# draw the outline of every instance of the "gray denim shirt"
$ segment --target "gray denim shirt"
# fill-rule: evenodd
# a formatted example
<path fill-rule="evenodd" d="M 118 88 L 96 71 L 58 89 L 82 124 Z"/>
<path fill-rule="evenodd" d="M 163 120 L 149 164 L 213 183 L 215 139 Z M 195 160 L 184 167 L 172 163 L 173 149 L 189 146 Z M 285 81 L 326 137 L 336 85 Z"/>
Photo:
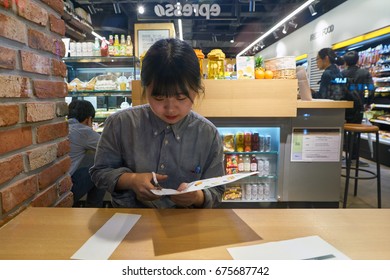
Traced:
<path fill-rule="evenodd" d="M 143 207 L 172 208 L 177 206 L 169 198 L 165 196 L 158 200 L 151 202 L 142 202 L 137 200 L 135 194 L 132 190 L 119 191 L 115 190 L 118 179 L 123 173 L 130 172 L 140 173 L 151 172 L 168 175 L 168 180 L 159 182 L 161 186 L 165 188 L 177 189 L 181 183 L 224 175 L 223 152 L 222 140 L 215 126 L 207 119 L 192 111 L 181 121 L 173 125 L 166 124 L 153 113 L 149 105 L 142 105 L 124 110 L 114 114 L 107 118 L 101 138 L 96 151 L 95 164 L 90 170 L 92 180 L 98 188 L 105 188 L 111 193 L 113 205 L 117 207 Z M 221 186 L 204 190 L 205 200 L 203 207 L 208 208 L 214 207 L 220 202 L 225 186 Z"/>

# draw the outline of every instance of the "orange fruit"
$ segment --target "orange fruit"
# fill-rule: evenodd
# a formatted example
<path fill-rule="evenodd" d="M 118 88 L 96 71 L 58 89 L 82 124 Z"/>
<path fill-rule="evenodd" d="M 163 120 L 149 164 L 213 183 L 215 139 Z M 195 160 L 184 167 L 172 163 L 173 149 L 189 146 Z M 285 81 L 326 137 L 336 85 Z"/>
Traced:
<path fill-rule="evenodd" d="M 265 75 L 264 71 L 261 69 L 256 68 L 255 73 L 255 79 L 264 79 Z"/>
<path fill-rule="evenodd" d="M 267 79 L 272 79 L 273 77 L 273 72 L 269 70 L 265 71 L 265 73 L 264 78 Z"/>

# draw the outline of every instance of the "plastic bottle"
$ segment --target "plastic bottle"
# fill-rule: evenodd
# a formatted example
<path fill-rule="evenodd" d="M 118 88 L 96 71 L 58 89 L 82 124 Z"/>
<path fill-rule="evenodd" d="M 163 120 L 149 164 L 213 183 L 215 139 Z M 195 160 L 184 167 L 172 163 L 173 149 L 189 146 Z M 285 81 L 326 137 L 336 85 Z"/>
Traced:
<path fill-rule="evenodd" d="M 125 56 L 126 54 L 126 41 L 125 36 L 123 33 L 120 38 L 120 43 L 119 52 L 120 56 Z"/>
<path fill-rule="evenodd" d="M 109 56 L 113 56 L 115 55 L 114 48 L 114 39 L 113 35 L 109 35 L 109 43 L 108 50 Z"/>
<path fill-rule="evenodd" d="M 244 162 L 243 155 L 239 155 L 238 160 L 238 172 L 244 172 Z"/>
<path fill-rule="evenodd" d="M 258 171 L 258 162 L 255 155 L 252 155 L 250 161 L 250 171 L 253 172 Z"/>
<path fill-rule="evenodd" d="M 105 37 L 103 37 L 100 50 L 101 52 L 101 56 L 105 56 L 104 57 L 108 56 L 108 46 L 107 42 L 108 43 Z"/>
<path fill-rule="evenodd" d="M 249 155 L 245 155 L 244 158 L 244 172 L 250 172 L 250 159 Z"/>
<path fill-rule="evenodd" d="M 101 53 L 99 40 L 96 36 L 95 39 L 95 40 L 93 48 L 93 56 L 101 56 Z"/>
<path fill-rule="evenodd" d="M 115 35 L 114 38 L 114 45 L 113 43 L 114 49 L 114 56 L 120 56 L 120 50 L 119 35 Z"/>
<path fill-rule="evenodd" d="M 133 45 L 131 40 L 131 36 L 129 35 L 127 36 L 126 45 L 126 56 L 133 56 Z"/>

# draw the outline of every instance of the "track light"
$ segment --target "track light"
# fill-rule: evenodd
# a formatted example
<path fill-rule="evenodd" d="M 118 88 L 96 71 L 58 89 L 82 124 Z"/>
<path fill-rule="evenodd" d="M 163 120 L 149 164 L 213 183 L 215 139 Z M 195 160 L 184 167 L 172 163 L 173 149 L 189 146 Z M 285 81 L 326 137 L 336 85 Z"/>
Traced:
<path fill-rule="evenodd" d="M 87 7 L 91 15 L 92 14 L 96 14 L 96 10 L 93 4 L 92 5 L 88 5 Z"/>
<path fill-rule="evenodd" d="M 113 3 L 114 10 L 115 14 L 120 14 L 121 13 L 121 9 L 120 8 L 119 3 Z"/>
<path fill-rule="evenodd" d="M 284 23 L 282 33 L 285 34 L 287 34 L 288 28 L 289 27 L 285 24 Z"/>
<path fill-rule="evenodd" d="M 262 41 L 261 40 L 259 44 L 261 49 L 263 49 L 265 46 L 264 42 Z"/>
<path fill-rule="evenodd" d="M 317 12 L 314 7 L 313 5 L 309 5 L 309 10 L 312 16 L 314 16 L 318 13 Z"/>
<path fill-rule="evenodd" d="M 298 24 L 292 20 L 288 22 L 289 25 L 294 28 L 297 28 Z"/>
<path fill-rule="evenodd" d="M 141 6 L 138 6 L 138 13 L 140 14 L 144 14 L 145 10 L 143 5 L 139 5 Z"/>
<path fill-rule="evenodd" d="M 280 38 L 279 37 L 275 31 L 273 33 L 274 38 L 276 39 Z"/>

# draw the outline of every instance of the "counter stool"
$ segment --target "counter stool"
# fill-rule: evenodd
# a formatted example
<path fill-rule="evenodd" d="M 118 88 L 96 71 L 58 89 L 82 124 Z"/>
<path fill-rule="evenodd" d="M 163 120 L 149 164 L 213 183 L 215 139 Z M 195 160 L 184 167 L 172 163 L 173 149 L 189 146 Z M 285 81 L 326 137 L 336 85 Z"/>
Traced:
<path fill-rule="evenodd" d="M 346 177 L 345 186 L 345 191 L 344 195 L 343 208 L 346 208 L 347 200 L 348 196 L 349 180 L 351 179 L 355 179 L 354 192 L 354 196 L 358 195 L 357 194 L 358 180 L 377 179 L 377 190 L 378 208 L 381 208 L 381 180 L 380 173 L 379 150 L 379 128 L 373 125 L 346 123 L 344 126 L 344 133 L 346 141 L 346 174 L 341 176 Z M 370 170 L 359 168 L 359 153 L 360 145 L 361 133 L 376 133 L 376 140 L 374 154 L 374 160 L 376 163 L 376 173 Z M 352 155 L 355 144 L 356 146 L 357 158 L 355 167 L 351 167 L 352 159 Z M 371 174 L 365 177 L 361 176 L 359 178 L 359 172 Z M 351 169 L 355 171 L 355 176 L 351 176 Z"/>

